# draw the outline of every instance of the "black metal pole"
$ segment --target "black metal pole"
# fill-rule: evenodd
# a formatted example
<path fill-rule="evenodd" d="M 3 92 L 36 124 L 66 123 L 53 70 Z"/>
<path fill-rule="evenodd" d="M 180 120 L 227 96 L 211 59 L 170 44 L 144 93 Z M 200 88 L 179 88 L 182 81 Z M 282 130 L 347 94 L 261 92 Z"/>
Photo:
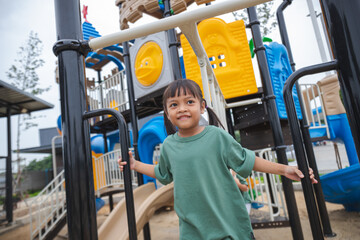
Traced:
<path fill-rule="evenodd" d="M 127 129 L 126 123 L 123 117 L 117 110 L 104 108 L 105 109 L 94 110 L 89 112 L 85 112 L 83 115 L 84 120 L 94 117 L 109 114 L 113 116 L 116 120 L 118 124 L 120 144 L 121 151 L 122 161 L 129 163 L 129 156 L 128 152 L 129 146 L 128 141 L 129 137 Z M 130 166 L 128 163 L 124 168 L 123 174 L 124 174 L 125 197 L 126 203 L 126 209 L 128 224 L 129 240 L 137 240 L 137 233 L 135 213 L 133 193 L 131 178 L 131 173 Z"/>
<path fill-rule="evenodd" d="M 57 35 L 58 42 L 54 46 L 54 52 L 58 56 L 59 70 L 62 124 L 63 142 L 63 151 L 65 171 L 68 233 L 69 239 L 97 239 L 97 230 L 95 200 L 92 168 L 90 146 L 89 126 L 87 121 L 82 120 L 84 112 L 86 108 L 86 95 L 84 70 L 84 58 L 82 50 L 79 45 L 79 39 L 83 39 L 81 28 L 80 5 L 78 0 L 55 0 L 55 8 Z"/>
<path fill-rule="evenodd" d="M 102 108 L 104 107 L 102 103 L 103 103 L 103 89 L 101 83 L 102 83 L 101 76 L 101 70 L 97 70 L 97 74 L 98 80 L 97 82 L 100 87 L 99 90 L 100 88 L 100 98 L 101 108 Z"/>
<path fill-rule="evenodd" d="M 179 44 L 177 40 L 176 35 L 175 29 L 170 29 L 166 31 L 169 43 L 169 47 L 171 60 L 172 68 L 175 80 L 183 78 L 182 77 L 180 63 L 178 51 L 178 46 Z M 165 0 L 163 1 L 164 5 L 164 18 L 169 17 L 172 15 L 171 11 L 171 7 L 170 0 Z"/>
<path fill-rule="evenodd" d="M 11 150 L 12 146 L 11 141 L 11 106 L 8 106 L 7 109 L 7 149 L 6 168 L 6 194 L 5 198 L 6 212 L 6 219 L 9 224 L 13 221 L 13 199 L 12 197 L 13 191 L 12 180 L 13 182 L 12 169 L 12 155 Z"/>
<path fill-rule="evenodd" d="M 129 102 L 131 114 L 131 121 L 133 133 L 133 144 L 135 156 L 135 158 L 141 160 L 139 157 L 138 148 L 138 118 L 136 112 L 135 96 L 134 91 L 133 80 L 131 72 L 131 65 L 129 51 L 129 46 L 128 42 L 124 42 L 123 44 L 122 42 L 123 50 L 123 54 L 125 66 L 126 75 L 128 90 L 129 98 Z M 151 238 L 149 223 L 145 223 L 143 230 L 144 239 L 148 240 L 152 239 Z M 143 176 L 141 173 L 137 173 L 138 180 L 138 184 L 139 186 L 144 184 L 143 180 Z"/>
<path fill-rule="evenodd" d="M 332 230 L 327 210 L 323 193 L 321 185 L 320 176 L 318 170 L 312 145 L 309 130 L 309 126 L 306 118 L 306 114 L 304 106 L 302 99 L 302 95 L 300 86 L 298 81 L 295 82 L 296 88 L 300 104 L 303 119 L 299 120 L 304 144 L 309 165 L 313 169 L 315 178 L 318 180 L 318 184 L 314 185 L 315 194 L 317 202 L 324 234 L 327 237 L 332 237 L 337 236 Z M 288 54 L 291 67 L 293 72 L 295 72 L 295 66 L 288 36 L 285 22 L 283 12 L 287 6 L 291 4 L 292 0 L 284 0 L 277 10 L 277 18 L 282 42 L 287 49 Z"/>
<path fill-rule="evenodd" d="M 255 6 L 247 9 L 248 12 L 250 25 L 253 37 L 254 45 L 259 66 L 264 92 L 264 98 L 269 117 L 269 122 L 272 130 L 278 162 L 284 164 L 288 164 L 286 153 L 286 146 L 285 146 L 281 128 L 280 121 L 277 111 L 274 94 L 271 83 L 270 75 L 266 58 L 265 49 L 263 45 L 260 31 L 259 22 L 257 18 L 256 10 Z M 291 180 L 282 176 L 281 178 L 286 202 L 293 239 L 304 239 L 297 207 L 293 188 Z"/>
<path fill-rule="evenodd" d="M 122 42 L 123 50 L 123 54 L 125 65 L 126 77 L 127 81 L 129 98 L 129 102 L 131 114 L 130 119 L 131 117 L 131 122 L 133 133 L 133 142 L 135 157 L 137 159 L 139 159 L 137 141 L 138 143 L 138 119 L 136 111 L 135 96 L 134 91 L 133 80 L 131 72 L 131 65 L 129 51 L 129 46 L 128 42 L 124 42 L 123 44 Z M 143 184 L 143 177 L 141 173 L 138 173 L 138 184 L 141 185 Z"/>
<path fill-rule="evenodd" d="M 358 44 L 360 41 L 360 34 L 359 30 L 360 22 L 359 14 L 360 10 L 360 2 L 356 0 L 340 1 L 332 0 L 320 0 L 321 5 L 334 57 L 339 62 L 338 71 L 338 75 L 343 99 L 356 149 L 359 162 L 360 160 L 360 77 L 360 49 Z"/>
<path fill-rule="evenodd" d="M 322 230 L 319 216 L 315 197 L 313 191 L 313 186 L 309 177 L 308 166 L 305 153 L 304 145 L 302 144 L 302 140 L 301 131 L 298 124 L 298 120 L 295 108 L 295 106 L 292 94 L 292 89 L 296 81 L 301 77 L 306 75 L 318 73 L 335 69 L 337 65 L 337 61 L 332 61 L 332 62 L 315 65 L 308 67 L 300 69 L 295 72 L 289 76 L 284 85 L 283 94 L 290 126 L 292 138 L 294 143 L 300 143 L 298 144 L 294 144 L 295 153 L 299 169 L 302 171 L 305 177 L 301 181 L 307 208 L 313 239 L 324 239 L 323 231 Z"/>
<path fill-rule="evenodd" d="M 230 109 L 226 109 L 226 116 L 228 131 L 235 139 L 235 131 L 233 126 L 234 126 L 232 119 L 232 118 L 231 114 Z"/>

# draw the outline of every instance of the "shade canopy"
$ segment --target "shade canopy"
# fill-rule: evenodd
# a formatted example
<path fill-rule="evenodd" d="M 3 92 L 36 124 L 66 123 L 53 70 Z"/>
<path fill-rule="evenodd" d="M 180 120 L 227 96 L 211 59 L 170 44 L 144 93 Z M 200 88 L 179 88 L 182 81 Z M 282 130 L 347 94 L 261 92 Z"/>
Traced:
<path fill-rule="evenodd" d="M 23 91 L 3 81 L 0 81 L 0 117 L 6 117 L 7 112 L 7 108 L 10 107 L 11 111 L 11 115 L 15 115 L 24 113 L 28 113 L 41 110 L 50 109 L 54 107 L 53 105 L 39 98 L 38 98 L 31 94 Z"/>

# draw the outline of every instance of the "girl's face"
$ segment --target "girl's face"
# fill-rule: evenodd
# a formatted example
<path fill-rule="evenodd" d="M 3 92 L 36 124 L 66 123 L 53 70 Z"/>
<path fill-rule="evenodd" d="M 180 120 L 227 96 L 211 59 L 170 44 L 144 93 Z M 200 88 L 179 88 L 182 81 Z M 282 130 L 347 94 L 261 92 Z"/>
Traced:
<path fill-rule="evenodd" d="M 167 117 L 171 122 L 174 125 L 179 128 L 178 134 L 182 137 L 187 137 L 195 135 L 201 132 L 204 127 L 200 126 L 199 127 L 199 123 L 201 116 L 204 112 L 205 106 L 205 102 L 197 98 L 190 94 L 185 95 L 183 91 L 181 91 L 179 96 L 172 97 L 167 99 L 166 102 Z"/>

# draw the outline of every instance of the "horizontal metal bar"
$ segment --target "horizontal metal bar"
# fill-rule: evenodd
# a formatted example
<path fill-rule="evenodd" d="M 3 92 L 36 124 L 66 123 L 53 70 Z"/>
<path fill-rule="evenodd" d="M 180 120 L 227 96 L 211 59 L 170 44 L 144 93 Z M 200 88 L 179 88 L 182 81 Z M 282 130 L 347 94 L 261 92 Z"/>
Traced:
<path fill-rule="evenodd" d="M 328 62 L 314 65 L 306 67 L 299 69 L 290 75 L 284 84 L 283 93 L 285 99 L 285 95 L 290 95 L 291 97 L 291 91 L 293 86 L 298 79 L 304 76 L 312 74 L 320 73 L 332 70 L 334 70 L 337 68 L 338 64 L 337 60 L 336 60 Z"/>
<path fill-rule="evenodd" d="M 226 104 L 226 108 L 232 108 L 242 106 L 253 104 L 260 102 L 262 102 L 261 98 L 257 98 L 253 99 L 247 100 L 231 103 Z"/>
<path fill-rule="evenodd" d="M 269 0 L 229 0 L 221 3 L 212 5 L 194 10 L 192 11 L 188 11 L 150 23 L 124 30 L 101 37 L 92 39 L 88 42 L 91 49 L 95 50 L 106 47 L 111 45 L 120 43 L 124 42 L 155 33 L 171 29 L 194 22 L 197 22 L 205 19 L 235 11 L 251 7 L 269 1 Z"/>

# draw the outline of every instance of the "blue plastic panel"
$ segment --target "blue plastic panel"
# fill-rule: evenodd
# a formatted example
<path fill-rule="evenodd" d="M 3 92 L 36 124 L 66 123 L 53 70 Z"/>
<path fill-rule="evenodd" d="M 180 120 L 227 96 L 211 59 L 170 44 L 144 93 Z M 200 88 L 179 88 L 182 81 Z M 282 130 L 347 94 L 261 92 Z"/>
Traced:
<path fill-rule="evenodd" d="M 292 74 L 292 70 L 290 64 L 288 56 L 287 51 L 284 45 L 274 42 L 272 42 L 265 46 L 266 50 L 266 55 L 272 83 L 273 90 L 276 97 L 276 104 L 278 111 L 279 117 L 282 119 L 287 119 L 286 109 L 283 97 L 283 88 L 284 84 L 288 77 Z M 299 119 L 302 119 L 301 109 L 298 97 L 295 86 L 294 85 L 293 91 L 293 95 L 295 103 L 296 111 Z"/>
<path fill-rule="evenodd" d="M 148 164 L 153 164 L 153 152 L 156 146 L 164 141 L 167 135 L 164 123 L 164 117 L 155 117 L 147 122 L 141 129 L 139 132 L 138 146 L 139 156 L 141 161 Z M 144 183 L 152 182 L 156 183 L 155 179 L 145 175 L 143 175 Z"/>

